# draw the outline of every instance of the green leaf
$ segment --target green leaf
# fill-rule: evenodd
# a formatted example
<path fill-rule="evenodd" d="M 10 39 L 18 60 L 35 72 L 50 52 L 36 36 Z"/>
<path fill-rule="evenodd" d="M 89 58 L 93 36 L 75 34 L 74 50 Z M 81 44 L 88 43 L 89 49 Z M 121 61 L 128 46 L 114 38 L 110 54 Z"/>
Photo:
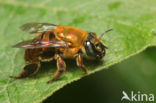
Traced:
<path fill-rule="evenodd" d="M 151 47 L 146 50 L 138 54 L 137 55 L 127 59 L 122 62 L 112 66 L 109 69 L 101 71 L 82 79 L 67 86 L 66 86 L 59 91 L 58 91 L 51 96 L 42 103 L 63 103 L 61 102 L 70 103 L 98 103 L 122 103 L 121 101 L 122 92 L 123 90 L 130 95 L 131 91 L 134 91 L 136 94 L 138 90 L 142 93 L 149 93 L 156 94 L 156 84 L 155 80 L 156 76 L 156 68 L 155 70 L 156 64 L 156 54 L 155 56 L 156 49 L 155 47 Z M 69 96 L 73 96 L 70 99 L 69 98 L 68 100 Z M 125 101 L 123 103 L 131 103 Z"/>
<path fill-rule="evenodd" d="M 136 1 L 134 0 L 109 0 L 105 1 L 99 0 L 95 1 L 87 0 L 76 0 L 78 1 L 66 0 L 63 1 L 59 0 L 35 0 L 37 1 L 29 0 L 0 0 L 0 45 L 1 43 L 0 50 L 0 102 L 5 103 L 35 103 L 40 102 L 45 99 L 64 86 L 85 76 L 84 75 L 83 71 L 77 67 L 74 60 L 66 60 L 67 66 L 67 70 L 65 74 L 59 80 L 47 85 L 46 82 L 53 77 L 56 69 L 56 65 L 54 61 L 49 63 L 43 63 L 39 73 L 35 77 L 18 80 L 14 80 L 7 77 L 10 75 L 16 75 L 21 71 L 24 64 L 23 55 L 24 50 L 20 49 L 13 49 L 12 46 L 13 45 L 24 39 L 26 40 L 34 37 L 34 35 L 29 35 L 21 31 L 18 27 L 25 23 L 30 22 L 44 22 L 56 24 L 68 25 L 72 26 L 77 27 L 86 31 L 91 31 L 96 32 L 98 35 L 108 29 L 113 28 L 114 30 L 110 33 L 104 36 L 103 41 L 109 49 L 107 49 L 107 53 L 104 59 L 100 62 L 92 61 L 85 59 L 84 62 L 88 70 L 89 74 L 96 72 L 108 67 L 132 56 L 142 51 L 148 47 L 156 45 L 155 33 L 156 31 L 156 8 L 155 10 L 156 1 L 154 0 L 147 1 L 147 0 Z"/>

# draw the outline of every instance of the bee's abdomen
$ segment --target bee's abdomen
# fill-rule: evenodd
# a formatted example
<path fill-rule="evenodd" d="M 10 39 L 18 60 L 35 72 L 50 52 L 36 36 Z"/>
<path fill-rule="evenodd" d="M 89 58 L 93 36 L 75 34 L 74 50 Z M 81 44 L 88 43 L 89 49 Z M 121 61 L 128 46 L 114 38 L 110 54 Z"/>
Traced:
<path fill-rule="evenodd" d="M 25 61 L 30 61 L 28 62 L 35 61 L 39 61 L 39 56 L 41 55 L 42 49 L 26 49 L 25 52 L 25 56 L 24 54 Z"/>
<path fill-rule="evenodd" d="M 42 61 L 48 61 L 52 60 L 55 54 L 55 48 L 41 48 L 39 49 L 26 49 L 25 52 L 25 60 L 30 62 L 33 61 L 37 61 L 35 62 Z"/>
<path fill-rule="evenodd" d="M 41 57 L 41 61 L 49 61 L 53 59 L 55 54 L 55 48 L 46 48 L 48 49 L 44 50 L 40 56 Z"/>

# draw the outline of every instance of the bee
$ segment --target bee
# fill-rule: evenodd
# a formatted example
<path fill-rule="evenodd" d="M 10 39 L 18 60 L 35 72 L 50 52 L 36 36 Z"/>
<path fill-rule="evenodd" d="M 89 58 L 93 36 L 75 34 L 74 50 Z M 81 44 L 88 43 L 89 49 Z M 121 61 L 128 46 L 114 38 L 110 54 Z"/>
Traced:
<path fill-rule="evenodd" d="M 40 66 L 40 62 L 48 62 L 54 60 L 56 60 L 57 65 L 57 69 L 55 73 L 53 78 L 46 83 L 49 83 L 58 79 L 57 78 L 61 76 L 65 70 L 66 68 L 66 64 L 64 60 L 62 59 L 67 58 L 76 58 L 76 62 L 78 67 L 80 67 L 87 75 L 87 70 L 84 64 L 83 63 L 83 58 L 82 60 L 83 55 L 88 58 L 95 59 L 100 59 L 104 57 L 106 52 L 105 48 L 106 49 L 107 47 L 105 46 L 100 38 L 107 32 L 111 31 L 113 29 L 110 29 L 102 33 L 100 37 L 98 37 L 96 33 L 92 32 L 86 32 L 80 29 L 74 27 L 68 26 L 51 24 L 47 23 L 28 23 L 21 26 L 22 30 L 29 33 L 29 34 L 33 34 L 38 33 L 38 34 L 34 39 L 26 41 L 23 41 L 13 46 L 13 47 L 18 48 L 24 48 L 25 50 L 24 58 L 26 62 L 22 72 L 17 76 L 10 76 L 10 78 L 21 79 L 21 78 L 25 78 L 31 76 L 35 74 L 39 71 Z"/>

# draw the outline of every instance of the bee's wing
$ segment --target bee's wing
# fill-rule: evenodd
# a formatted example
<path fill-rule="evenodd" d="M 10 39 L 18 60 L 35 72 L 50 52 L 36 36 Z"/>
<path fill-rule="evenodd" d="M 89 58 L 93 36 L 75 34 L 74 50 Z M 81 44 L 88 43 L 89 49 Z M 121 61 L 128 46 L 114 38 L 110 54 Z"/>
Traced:
<path fill-rule="evenodd" d="M 17 48 L 23 48 L 28 49 L 41 48 L 53 48 L 51 47 L 57 48 L 61 47 L 64 48 L 68 47 L 68 44 L 67 43 L 63 41 L 49 42 L 39 42 L 41 41 L 37 42 L 39 41 L 32 42 L 32 40 L 27 40 L 29 41 L 24 41 L 17 44 L 12 47 Z"/>
<path fill-rule="evenodd" d="M 47 31 L 49 31 L 57 28 L 57 25 L 53 24 L 45 23 L 37 23 L 33 22 L 31 23 L 27 23 L 23 25 L 20 27 L 22 30 L 31 34 L 33 33 L 37 33 Z"/>

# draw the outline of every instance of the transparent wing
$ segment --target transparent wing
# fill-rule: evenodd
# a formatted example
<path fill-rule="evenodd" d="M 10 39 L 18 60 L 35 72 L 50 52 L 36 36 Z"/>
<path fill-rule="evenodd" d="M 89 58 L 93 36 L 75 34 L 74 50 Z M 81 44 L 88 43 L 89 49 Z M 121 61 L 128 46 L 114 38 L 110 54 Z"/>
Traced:
<path fill-rule="evenodd" d="M 36 33 L 47 31 L 49 31 L 57 28 L 57 25 L 53 24 L 45 23 L 39 23 L 31 22 L 33 23 L 28 23 L 23 25 L 20 27 L 22 30 L 31 34 Z"/>
<path fill-rule="evenodd" d="M 66 42 L 62 41 L 51 42 L 47 42 L 43 41 L 45 42 L 38 41 L 32 42 L 32 40 L 27 40 L 29 41 L 23 41 L 13 46 L 15 48 L 23 48 L 28 49 L 41 48 L 50 48 L 55 47 L 56 48 L 60 47 L 64 48 L 68 47 L 68 44 Z"/>

